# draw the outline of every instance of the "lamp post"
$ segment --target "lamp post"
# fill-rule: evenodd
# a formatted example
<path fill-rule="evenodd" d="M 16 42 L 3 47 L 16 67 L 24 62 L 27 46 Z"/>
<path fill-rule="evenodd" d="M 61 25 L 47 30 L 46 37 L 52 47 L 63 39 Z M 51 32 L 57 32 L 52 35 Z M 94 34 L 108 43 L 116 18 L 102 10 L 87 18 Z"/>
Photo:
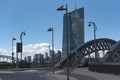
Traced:
<path fill-rule="evenodd" d="M 88 24 L 89 28 L 91 25 L 92 24 L 94 28 L 94 40 L 95 52 L 95 59 L 98 60 L 98 54 L 96 50 L 96 35 L 97 27 L 95 23 L 96 22 L 89 22 L 89 26 Z"/>
<path fill-rule="evenodd" d="M 12 40 L 12 71 L 14 67 L 13 68 L 14 58 L 14 52 L 13 52 L 14 40 L 15 40 L 17 39 L 13 37 Z"/>
<path fill-rule="evenodd" d="M 22 36 L 25 36 L 26 34 L 24 30 L 23 33 L 22 31 L 20 35 L 21 45 L 23 43 L 22 40 Z M 22 65 L 22 50 L 21 52 L 21 67 Z"/>
<path fill-rule="evenodd" d="M 69 56 L 68 51 L 68 8 L 66 3 L 66 8 L 64 8 L 64 6 L 59 7 L 57 10 L 58 11 L 64 11 L 65 9 L 66 13 L 66 51 L 67 63 L 67 80 L 69 80 L 69 63 L 68 54 Z"/>
<path fill-rule="evenodd" d="M 52 31 L 52 71 L 54 75 L 54 32 L 53 28 L 54 27 L 50 28 L 46 31 Z"/>

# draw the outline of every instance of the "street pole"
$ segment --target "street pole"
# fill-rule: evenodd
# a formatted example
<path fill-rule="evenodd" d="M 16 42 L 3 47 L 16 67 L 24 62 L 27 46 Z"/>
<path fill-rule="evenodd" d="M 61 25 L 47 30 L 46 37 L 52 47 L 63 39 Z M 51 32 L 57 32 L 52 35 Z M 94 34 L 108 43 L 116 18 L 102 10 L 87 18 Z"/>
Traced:
<path fill-rule="evenodd" d="M 69 80 L 69 62 L 68 55 L 69 57 L 68 50 L 68 14 L 67 3 L 66 6 L 66 29 L 67 41 L 67 46 L 66 44 L 67 48 L 67 53 L 66 51 L 67 55 L 67 80 Z"/>
<path fill-rule="evenodd" d="M 46 31 L 52 31 L 52 72 L 54 75 L 54 32 L 53 28 L 54 27 L 50 28 Z"/>
<path fill-rule="evenodd" d="M 52 49 L 53 61 L 53 75 L 54 73 L 54 31 L 52 26 Z"/>
<path fill-rule="evenodd" d="M 23 34 L 25 37 L 26 34 L 24 30 L 20 35 L 21 45 L 23 46 L 22 38 Z M 21 68 L 22 66 L 22 50 L 21 52 Z"/>
<path fill-rule="evenodd" d="M 97 61 L 99 57 L 98 58 L 98 53 L 96 49 L 97 48 L 96 43 L 96 35 L 97 27 L 95 23 L 96 22 L 89 22 L 89 25 L 87 26 L 91 26 L 91 23 L 93 25 L 94 29 L 94 40 L 95 52 L 95 60 Z"/>
<path fill-rule="evenodd" d="M 69 47 L 68 49 L 69 45 L 68 47 L 68 7 L 66 3 L 66 8 L 65 8 L 62 6 L 57 9 L 57 11 L 61 11 L 65 10 L 66 12 L 66 51 L 67 63 L 67 80 L 69 80 L 69 58 L 68 60 L 69 55 L 68 51 Z"/>
<path fill-rule="evenodd" d="M 14 40 L 16 40 L 16 38 L 12 38 L 12 71 L 14 67 L 14 52 L 13 52 Z"/>
<path fill-rule="evenodd" d="M 18 68 L 18 51 L 16 54 L 16 68 Z"/>

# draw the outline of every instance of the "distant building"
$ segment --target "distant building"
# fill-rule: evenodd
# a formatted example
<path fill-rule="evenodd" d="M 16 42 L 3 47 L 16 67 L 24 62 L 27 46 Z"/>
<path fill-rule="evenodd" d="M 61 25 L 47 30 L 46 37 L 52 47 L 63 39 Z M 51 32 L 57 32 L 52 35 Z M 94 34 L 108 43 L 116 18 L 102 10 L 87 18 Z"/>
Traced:
<path fill-rule="evenodd" d="M 49 57 L 47 51 L 45 54 L 45 59 L 47 59 L 48 61 Z"/>
<path fill-rule="evenodd" d="M 70 54 L 72 50 L 73 50 L 79 46 L 84 43 L 84 8 L 80 8 L 78 9 L 77 9 L 73 11 L 68 13 L 68 53 Z M 63 19 L 63 37 L 62 52 L 62 58 L 65 58 L 66 56 L 66 49 L 67 51 L 66 46 L 67 41 L 66 30 L 66 14 L 64 14 Z"/>
<path fill-rule="evenodd" d="M 34 62 L 37 63 L 41 63 L 44 59 L 44 58 L 43 54 L 34 54 Z"/>
<path fill-rule="evenodd" d="M 55 55 L 55 62 L 59 62 L 61 59 L 61 51 L 58 50 L 57 54 L 56 52 Z"/>
<path fill-rule="evenodd" d="M 53 52 L 54 51 L 50 50 L 49 55 L 49 61 L 52 62 L 53 58 Z M 55 54 L 55 51 L 54 52 Z"/>
<path fill-rule="evenodd" d="M 31 56 L 27 56 L 27 60 L 26 58 L 27 62 L 27 63 L 31 63 Z"/>

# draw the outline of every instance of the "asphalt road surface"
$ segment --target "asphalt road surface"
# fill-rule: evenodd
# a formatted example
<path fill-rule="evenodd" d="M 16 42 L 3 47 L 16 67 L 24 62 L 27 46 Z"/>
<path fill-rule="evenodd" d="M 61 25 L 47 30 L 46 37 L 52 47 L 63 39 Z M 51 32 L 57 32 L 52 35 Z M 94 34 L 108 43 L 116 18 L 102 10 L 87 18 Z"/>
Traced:
<path fill-rule="evenodd" d="M 50 76 L 51 75 L 50 72 L 51 72 L 50 69 L 42 69 L 38 70 L 31 70 L 17 71 L 0 71 L 0 80 L 59 80 L 54 77 Z M 75 78 L 79 80 L 98 80 L 96 79 L 91 77 L 75 74 L 71 73 L 74 69 L 70 69 L 70 75 L 70 76 Z M 59 73 L 55 73 L 55 74 L 66 75 L 66 71 L 64 68 L 64 71 Z M 60 71 L 56 69 L 55 71 Z M 60 80 L 62 78 L 58 79 Z"/>
<path fill-rule="evenodd" d="M 73 77 L 79 80 L 98 80 L 92 77 L 82 75 L 71 73 L 74 69 L 75 68 L 72 69 L 71 67 L 69 75 L 72 77 Z M 65 69 L 64 72 L 58 73 L 62 75 L 68 75 L 66 74 L 67 72 Z"/>
<path fill-rule="evenodd" d="M 47 73 L 51 71 L 47 70 L 26 70 L 24 71 L 0 71 L 0 80 L 52 80 L 48 75 L 47 77 Z"/>

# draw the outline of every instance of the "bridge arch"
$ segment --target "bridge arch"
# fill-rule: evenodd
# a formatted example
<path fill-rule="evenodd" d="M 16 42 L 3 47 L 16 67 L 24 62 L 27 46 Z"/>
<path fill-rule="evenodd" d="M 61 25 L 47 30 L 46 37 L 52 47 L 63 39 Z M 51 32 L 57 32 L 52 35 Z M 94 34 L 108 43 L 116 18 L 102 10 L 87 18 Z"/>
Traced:
<path fill-rule="evenodd" d="M 7 59 L 12 60 L 12 57 L 10 56 L 4 55 L 0 55 L 0 62 L 8 61 L 9 60 Z"/>
<path fill-rule="evenodd" d="M 77 62 L 82 58 L 94 52 L 96 51 L 94 50 L 98 51 L 103 50 L 109 50 L 116 42 L 116 41 L 111 39 L 105 38 L 101 38 L 99 39 L 94 40 L 96 41 L 92 40 L 87 42 L 81 45 L 77 48 L 72 51 L 70 57 L 69 55 L 69 59 L 70 65 L 73 65 Z M 96 44 L 96 49 L 95 47 Z"/>

